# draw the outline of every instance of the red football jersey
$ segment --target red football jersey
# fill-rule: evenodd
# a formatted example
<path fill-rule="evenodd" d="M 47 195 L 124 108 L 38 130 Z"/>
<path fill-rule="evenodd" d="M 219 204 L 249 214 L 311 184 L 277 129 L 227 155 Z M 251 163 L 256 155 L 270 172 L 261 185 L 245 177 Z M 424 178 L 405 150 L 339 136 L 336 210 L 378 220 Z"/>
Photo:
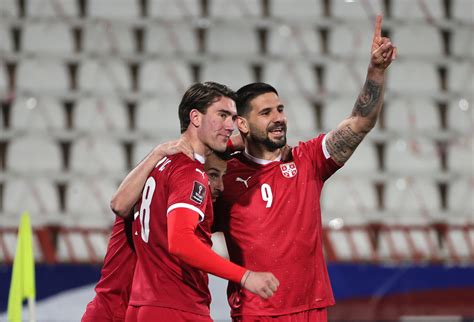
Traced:
<path fill-rule="evenodd" d="M 191 160 L 183 154 L 179 154 L 163 158 L 151 173 L 147 180 L 138 206 L 139 216 L 134 225 L 134 240 L 137 256 L 137 263 L 134 276 L 130 301 L 130 305 L 139 306 L 144 305 L 166 307 L 208 316 L 211 297 L 208 287 L 208 278 L 207 273 L 188 265 L 169 253 L 168 249 L 167 214 L 177 208 L 185 208 L 195 211 L 200 215 L 201 221 L 197 227 L 195 233 L 200 240 L 211 247 L 211 226 L 213 221 L 212 198 L 208 183 L 208 177 L 204 170 L 203 163 Z"/>
<path fill-rule="evenodd" d="M 324 134 L 307 142 L 301 143 L 292 150 L 293 161 L 289 162 L 259 160 L 250 156 L 244 152 L 228 162 L 227 174 L 224 179 L 224 192 L 216 207 L 216 230 L 224 230 L 230 257 L 232 261 L 251 270 L 272 272 L 280 281 L 280 287 L 272 298 L 264 300 L 242 288 L 239 284 L 229 283 L 228 294 L 233 316 L 244 315 L 283 315 L 333 305 L 334 300 L 322 248 L 322 231 L 320 201 L 320 194 L 325 180 L 331 176 L 339 167 L 330 157 L 323 143 Z"/>
<path fill-rule="evenodd" d="M 132 282 L 136 261 L 136 256 L 132 239 L 132 220 L 125 220 L 117 216 L 115 221 L 101 272 L 101 277 L 95 288 L 96 296 L 88 305 L 81 321 L 96 321 L 100 316 L 103 320 L 106 317 L 112 320 L 124 320 L 130 296 Z"/>

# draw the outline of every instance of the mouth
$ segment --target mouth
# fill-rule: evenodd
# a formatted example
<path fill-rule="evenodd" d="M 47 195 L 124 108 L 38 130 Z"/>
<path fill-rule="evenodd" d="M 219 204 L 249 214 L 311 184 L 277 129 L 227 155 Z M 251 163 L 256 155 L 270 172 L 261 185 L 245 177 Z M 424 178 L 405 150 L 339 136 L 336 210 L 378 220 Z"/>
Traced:
<path fill-rule="evenodd" d="M 286 132 L 286 127 L 283 125 L 278 125 L 280 126 L 275 126 L 271 128 L 268 132 L 271 133 L 276 136 L 283 136 Z"/>

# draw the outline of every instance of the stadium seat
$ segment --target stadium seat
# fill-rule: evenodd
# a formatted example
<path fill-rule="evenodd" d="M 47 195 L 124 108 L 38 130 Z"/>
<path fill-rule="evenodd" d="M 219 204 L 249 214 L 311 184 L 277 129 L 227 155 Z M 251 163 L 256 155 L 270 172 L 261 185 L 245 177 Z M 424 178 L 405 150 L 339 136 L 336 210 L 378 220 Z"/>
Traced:
<path fill-rule="evenodd" d="M 253 82 L 253 79 L 250 66 L 244 62 L 238 62 L 222 60 L 216 60 L 214 61 L 210 61 L 203 65 L 202 76 L 202 81 L 214 81 L 219 83 L 224 84 L 235 90 L 239 89 L 243 85 Z"/>
<path fill-rule="evenodd" d="M 12 105 L 11 114 L 11 125 L 13 129 L 18 129 L 28 131 L 33 131 L 38 130 L 43 131 L 47 131 L 64 129 L 64 121 L 65 119 L 63 111 L 58 101 L 47 97 L 20 97 L 15 99 Z"/>
<path fill-rule="evenodd" d="M 474 77 L 474 66 L 471 61 L 465 61 L 461 62 L 455 62 L 451 63 L 448 74 L 448 88 L 452 91 L 459 94 L 462 98 L 470 98 L 471 104 L 473 103 L 472 97 L 473 99 Z M 472 52 L 471 55 L 472 58 Z"/>
<path fill-rule="evenodd" d="M 330 242 L 331 240 L 331 246 L 335 252 L 338 261 L 371 261 L 374 257 L 374 250 L 371 243 L 370 237 L 367 230 L 363 227 L 360 229 L 334 229 L 328 231 Z"/>
<path fill-rule="evenodd" d="M 115 182 L 106 177 L 88 177 L 90 178 L 77 179 L 69 183 L 66 193 L 66 207 L 70 216 L 76 216 L 77 220 L 84 221 L 81 219 L 94 219 L 95 222 L 109 223 L 113 222 L 113 215 L 110 209 L 110 201 L 118 186 Z M 94 222 L 89 222 L 90 226 L 94 226 Z"/>
<path fill-rule="evenodd" d="M 68 25 L 48 22 L 46 23 L 29 23 L 24 25 L 23 40 L 23 50 L 30 53 L 37 54 L 47 54 L 51 53 L 58 54 L 66 54 L 72 52 L 72 36 L 71 29 Z"/>
<path fill-rule="evenodd" d="M 207 44 L 208 53 L 223 56 L 229 56 L 244 55 L 257 54 L 259 49 L 258 48 L 256 30 L 251 26 L 242 25 L 237 29 L 233 26 L 218 26 L 209 28 Z"/>
<path fill-rule="evenodd" d="M 146 49 L 149 53 L 158 54 L 194 54 L 198 52 L 198 42 L 194 30 L 190 25 L 185 25 L 151 24 L 147 29 L 146 44 Z"/>
<path fill-rule="evenodd" d="M 184 18 L 196 17 L 200 16 L 201 11 L 200 8 L 199 1 L 179 1 L 157 0 L 151 0 L 149 5 L 150 11 L 152 17 L 157 17 L 169 19 Z"/>
<path fill-rule="evenodd" d="M 448 162 L 448 166 L 451 171 L 459 174 L 468 175 L 474 173 L 474 141 L 471 132 L 471 136 L 460 137 L 452 142 L 449 146 Z"/>
<path fill-rule="evenodd" d="M 0 260 L 3 263 L 8 263 L 8 259 L 10 261 L 14 259 L 15 254 L 17 246 L 18 238 L 16 231 L 9 233 L 4 233 L 0 235 L 1 240 L 0 242 L 3 242 L 2 246 L 2 250 L 0 253 Z M 33 255 L 36 263 L 44 260 L 42 251 L 36 234 L 32 234 Z M 7 225 L 2 227 L 16 227 L 20 221 L 19 217 L 12 218 L 12 222 Z M 31 218 L 32 226 L 33 224 L 33 218 Z"/>
<path fill-rule="evenodd" d="M 44 175 L 50 175 L 58 173 L 61 169 L 61 159 L 59 147 L 53 139 L 48 136 L 29 135 L 29 136 L 18 137 L 11 141 L 7 155 L 7 168 L 9 171 L 21 173 L 22 175 L 26 175 L 30 173 L 36 174 L 40 173 Z"/>
<path fill-rule="evenodd" d="M 334 62 L 326 65 L 325 80 L 325 88 L 332 94 L 353 97 L 354 102 L 364 85 L 364 83 L 366 78 L 368 62 L 360 63 L 349 61 Z M 350 106 L 353 107 L 354 103 Z"/>
<path fill-rule="evenodd" d="M 285 107 L 284 111 L 287 118 L 287 127 L 289 144 L 293 146 L 297 145 L 299 141 L 305 141 L 314 138 L 320 133 L 316 128 L 316 117 L 310 102 L 304 97 L 297 95 L 292 96 L 280 96 L 281 101 Z"/>
<path fill-rule="evenodd" d="M 138 17 L 138 1 L 120 0 L 88 0 L 88 12 L 90 16 L 94 18 L 111 19 L 128 19 Z"/>
<path fill-rule="evenodd" d="M 474 5 L 472 1 L 470 0 L 458 0 L 453 2 L 453 13 L 454 19 L 470 24 L 472 24 L 474 15 L 473 13 L 474 11 Z"/>
<path fill-rule="evenodd" d="M 459 223 L 474 222 L 474 200 L 472 197 L 474 194 L 474 178 L 472 170 L 471 173 L 464 176 L 460 176 L 456 179 L 452 181 L 449 187 L 448 201 L 449 207 L 449 215 L 451 220 Z"/>
<path fill-rule="evenodd" d="M 79 101 L 74 111 L 74 116 L 76 128 L 90 133 L 96 131 L 100 132 L 119 131 L 127 131 L 127 118 L 124 103 L 115 98 L 108 99 L 104 97 L 100 97 L 98 98 L 87 98 Z"/>
<path fill-rule="evenodd" d="M 21 61 L 17 69 L 17 88 L 20 90 L 36 93 L 43 93 L 44 92 L 49 93 L 60 92 L 64 93 L 67 92 L 69 82 L 67 78 L 66 67 L 63 63 L 57 60 L 25 60 L 27 59 Z"/>
<path fill-rule="evenodd" d="M 400 177 L 389 180 L 385 187 L 385 206 L 391 217 L 388 221 L 392 223 L 407 223 L 428 222 L 434 219 L 439 219 L 440 213 L 440 199 L 435 180 L 431 179 L 425 179 L 418 177 Z"/>
<path fill-rule="evenodd" d="M 320 8 L 320 2 L 312 0 L 300 0 L 297 5 L 296 5 L 290 1 L 282 0 L 272 0 L 270 4 L 271 12 L 272 16 L 280 19 L 297 21 L 301 19 L 315 20 L 322 15 L 322 8 Z"/>
<path fill-rule="evenodd" d="M 5 212 L 14 215 L 18 220 L 24 211 L 29 211 L 33 225 L 42 225 L 46 224 L 52 219 L 57 217 L 59 210 L 59 201 L 57 192 L 54 183 L 47 179 L 40 179 L 32 177 L 7 180 L 4 189 L 4 208 Z"/>
<path fill-rule="evenodd" d="M 180 125 L 178 115 L 178 108 L 181 98 L 176 96 L 169 96 L 163 95 L 156 98 L 143 101 L 140 105 L 137 112 L 137 128 L 142 131 L 148 132 L 161 141 L 159 136 L 174 137 L 178 138 L 180 131 Z"/>
<path fill-rule="evenodd" d="M 26 12 L 29 17 L 44 17 L 51 18 L 53 17 L 64 18 L 77 17 L 77 1 L 67 1 L 45 0 L 31 0 L 26 2 Z"/>
<path fill-rule="evenodd" d="M 317 92 L 316 77 L 312 67 L 309 63 L 301 61 L 296 62 L 296 61 L 283 62 L 279 61 L 271 61 L 266 64 L 263 74 L 263 81 L 274 86 L 281 95 L 285 96 L 309 94 L 313 95 Z"/>
<path fill-rule="evenodd" d="M 12 42 L 10 36 L 10 32 L 8 24 L 6 24 L 0 23 L 0 53 L 7 52 L 11 52 L 12 50 Z M 5 75 L 1 75 L 2 78 Z"/>
<path fill-rule="evenodd" d="M 272 28 L 269 34 L 269 52 L 271 55 L 275 55 L 279 57 L 292 57 L 297 56 L 314 57 L 322 53 L 319 36 L 318 35 L 315 28 L 292 26 L 283 24 Z"/>
<path fill-rule="evenodd" d="M 325 183 L 321 196 L 321 203 L 323 222 L 327 222 L 335 218 L 341 218 L 347 224 L 366 222 L 369 219 L 374 218 L 375 212 L 377 205 L 375 189 L 371 181 L 360 177 L 353 177 L 336 174 Z"/>
<path fill-rule="evenodd" d="M 468 25 L 466 26 L 460 26 L 452 30 L 453 34 L 452 47 L 452 51 L 455 56 L 468 58 L 472 56 L 474 43 L 473 28 Z M 471 16 L 471 22 L 472 20 L 472 14 Z"/>
<path fill-rule="evenodd" d="M 407 133 L 407 131 L 415 132 L 419 131 L 434 131 L 439 129 L 440 127 L 439 115 L 433 102 L 428 99 L 419 99 L 406 97 L 392 100 L 385 106 L 385 119 L 386 129 L 392 131 L 400 133 Z M 421 134 L 418 132 L 418 134 L 413 134 L 415 137 Z"/>
<path fill-rule="evenodd" d="M 448 114 L 448 120 L 449 128 L 467 135 L 472 134 L 474 130 L 474 106 L 468 104 L 474 104 L 474 100 L 469 103 L 466 96 L 466 99 L 453 102 L 449 107 Z"/>
<path fill-rule="evenodd" d="M 369 57 L 370 55 L 373 33 L 373 26 L 367 22 L 363 24 L 354 24 L 336 25 L 331 28 L 329 35 L 329 52 L 334 55 L 338 56 L 342 56 L 349 60 L 355 57 Z"/>
<path fill-rule="evenodd" d="M 6 89 L 7 91 L 8 84 L 6 68 L 5 69 L 3 63 L 0 63 L 0 92 L 5 93 Z"/>
<path fill-rule="evenodd" d="M 392 1 L 392 9 L 394 18 L 406 20 L 424 20 L 428 22 L 432 19 L 440 19 L 444 17 L 444 12 L 442 4 L 442 0 L 428 0 L 430 1 L 423 0 L 409 1 L 403 0 L 401 1 Z"/>
<path fill-rule="evenodd" d="M 71 170 L 74 172 L 79 174 L 108 176 L 121 175 L 126 169 L 125 154 L 120 144 L 110 137 L 106 137 L 98 138 L 94 136 L 87 136 L 89 137 L 81 138 L 74 142 L 71 153 Z"/>
<path fill-rule="evenodd" d="M 430 95 L 439 91 L 440 89 L 438 78 L 436 71 L 436 66 L 431 63 L 429 63 L 418 61 L 396 61 L 398 63 L 391 66 L 390 71 L 387 75 L 386 82 L 388 90 L 392 90 L 398 93 L 404 93 L 407 95 L 412 95 L 416 94 L 417 96 Z"/>
<path fill-rule="evenodd" d="M 418 56 L 419 57 L 440 57 L 443 53 L 441 33 L 436 26 L 430 25 L 423 25 L 414 27 L 413 25 L 404 25 L 402 26 L 398 26 L 393 29 L 393 34 L 391 39 L 395 45 L 396 45 L 401 58 L 406 58 Z M 423 42 L 419 40 L 423 38 Z"/>
<path fill-rule="evenodd" d="M 95 22 L 97 23 L 86 24 L 84 30 L 84 43 L 83 50 L 88 53 L 111 54 L 111 55 L 119 53 L 130 53 L 134 51 L 134 46 L 132 36 L 132 32 L 129 26 L 125 24 L 109 24 L 105 22 Z"/>
<path fill-rule="evenodd" d="M 403 139 L 398 139 L 390 141 L 386 150 L 386 157 L 387 171 L 397 175 L 424 175 L 440 172 L 440 163 L 438 150 L 434 142 L 422 137 L 417 138 L 411 138 L 407 140 Z"/>
<path fill-rule="evenodd" d="M 18 16 L 18 12 L 16 4 L 17 1 L 13 0 L 2 0 L 4 1 L 0 1 L 0 16 L 5 17 L 16 17 Z"/>
<path fill-rule="evenodd" d="M 71 263 L 72 262 L 100 262 L 104 258 L 107 247 L 108 239 L 108 235 L 104 235 L 103 232 L 93 232 L 89 230 L 77 230 L 74 226 L 69 229 L 63 225 L 63 228 L 58 236 L 57 245 L 57 256 L 59 261 Z M 99 228 L 106 228 L 105 226 Z"/>
<path fill-rule="evenodd" d="M 451 260 L 458 262 L 462 262 L 469 263 L 472 258 L 472 254 L 471 247 L 474 237 L 472 229 L 467 234 L 463 229 L 458 226 L 450 226 L 446 234 L 446 245 L 447 257 Z"/>
<path fill-rule="evenodd" d="M 107 58 L 109 59 L 91 61 L 93 60 L 86 61 L 79 67 L 79 88 L 84 91 L 88 91 L 111 94 L 116 93 L 114 94 L 122 93 L 130 89 L 130 82 L 125 64 L 123 62 Z"/>
<path fill-rule="evenodd" d="M 382 0 L 357 1 L 331 0 L 331 7 L 333 17 L 348 19 L 356 19 L 373 18 L 378 14 L 382 13 Z"/>
<path fill-rule="evenodd" d="M 182 95 L 187 88 L 193 83 L 191 76 L 190 68 L 180 61 L 157 61 L 146 61 L 141 65 L 140 84 L 142 91 L 148 91 L 155 95 Z"/>
<path fill-rule="evenodd" d="M 242 0 L 238 1 L 230 0 L 210 0 L 210 16 L 220 19 L 237 18 L 242 18 L 242 19 L 260 16 L 260 7 L 258 1 L 250 0 Z"/>

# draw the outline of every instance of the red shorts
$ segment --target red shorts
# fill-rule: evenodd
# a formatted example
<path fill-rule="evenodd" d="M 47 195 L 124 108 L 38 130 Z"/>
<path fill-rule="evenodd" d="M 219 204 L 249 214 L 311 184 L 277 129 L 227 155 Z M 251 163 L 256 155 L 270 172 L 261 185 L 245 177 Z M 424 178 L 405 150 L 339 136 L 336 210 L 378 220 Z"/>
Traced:
<path fill-rule="evenodd" d="M 138 307 L 129 305 L 127 310 L 125 322 L 171 322 L 169 321 L 178 322 L 213 322 L 210 316 L 197 314 L 179 310 L 175 309 L 161 307 L 151 306 L 142 306 Z"/>
<path fill-rule="evenodd" d="M 327 322 L 327 312 L 326 307 L 322 309 L 314 309 L 306 311 L 291 314 L 276 316 L 241 316 L 233 317 L 232 321 L 235 322 Z"/>

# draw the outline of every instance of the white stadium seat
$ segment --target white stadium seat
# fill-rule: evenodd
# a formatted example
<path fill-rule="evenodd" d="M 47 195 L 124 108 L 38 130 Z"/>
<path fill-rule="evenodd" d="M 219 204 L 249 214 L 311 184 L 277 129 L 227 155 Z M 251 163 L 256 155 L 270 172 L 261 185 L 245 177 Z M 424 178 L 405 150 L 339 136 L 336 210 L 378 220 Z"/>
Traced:
<path fill-rule="evenodd" d="M 10 29 L 7 24 L 1 24 L 0 22 L 0 52 L 11 52 L 12 50 L 12 43 L 10 35 Z M 1 75 L 0 77 L 5 77 L 5 75 Z M 0 67 L 0 68 L 4 68 L 2 67 Z"/>
<path fill-rule="evenodd" d="M 137 114 L 137 126 L 139 130 L 145 131 L 151 133 L 159 139 L 159 135 L 170 137 L 178 137 L 180 133 L 180 125 L 178 115 L 178 107 L 180 102 L 180 98 L 173 96 L 161 96 L 157 98 L 144 101 L 140 104 Z"/>
<path fill-rule="evenodd" d="M 11 17 L 17 17 L 18 15 L 17 1 L 13 0 L 4 0 L 0 1 L 0 16 Z"/>
<path fill-rule="evenodd" d="M 90 131 L 123 131 L 127 130 L 127 118 L 124 103 L 115 98 L 108 99 L 104 97 L 97 98 L 88 98 L 78 101 L 77 105 L 74 111 L 75 126 L 79 129 L 89 132 Z"/>
<path fill-rule="evenodd" d="M 386 80 L 387 89 L 393 90 L 399 92 L 403 92 L 407 94 L 416 94 L 419 96 L 432 94 L 439 91 L 440 88 L 435 64 L 417 61 L 397 61 L 397 64 L 392 65 L 389 72 L 388 72 Z"/>
<path fill-rule="evenodd" d="M 92 136 L 81 138 L 74 142 L 71 153 L 71 170 L 79 174 L 98 175 L 108 176 L 113 175 L 122 175 L 126 168 L 125 155 L 124 151 L 118 142 L 109 137 L 99 138 Z"/>
<path fill-rule="evenodd" d="M 474 173 L 474 140 L 471 133 L 471 136 L 460 137 L 454 141 L 448 146 L 448 165 L 450 170 L 457 173 L 467 175 Z"/>
<path fill-rule="evenodd" d="M 336 25 L 330 29 L 329 36 L 329 52 L 334 55 L 338 56 L 349 57 L 346 59 L 350 59 L 354 57 L 369 57 L 370 55 L 373 33 L 373 27 L 369 23 L 365 24 L 349 25 L 350 24 L 342 25 Z"/>
<path fill-rule="evenodd" d="M 59 24 L 59 23 L 44 22 L 42 23 L 35 23 L 25 24 L 23 34 L 23 50 L 35 54 L 49 53 L 60 54 L 65 54 L 73 52 L 73 45 L 71 27 L 68 25 L 63 23 Z"/>
<path fill-rule="evenodd" d="M 287 118 L 287 127 L 289 144 L 293 146 L 297 145 L 299 141 L 305 141 L 313 138 L 318 135 L 318 131 L 316 128 L 316 117 L 312 106 L 308 99 L 297 95 L 285 97 L 280 95 L 280 99 L 285 107 L 284 111 Z"/>
<path fill-rule="evenodd" d="M 28 131 L 33 130 L 38 130 L 47 131 L 60 129 L 64 129 L 64 121 L 65 119 L 63 110 L 58 101 L 54 99 L 45 97 L 20 97 L 15 99 L 12 105 L 11 114 L 11 122 L 12 128 L 24 130 Z"/>
<path fill-rule="evenodd" d="M 458 177 L 456 180 L 451 181 L 448 192 L 448 199 L 449 211 L 448 213 L 452 221 L 456 221 L 458 223 L 474 222 L 474 200 L 472 197 L 474 194 L 474 178 L 472 170 L 471 173 L 467 175 Z"/>
<path fill-rule="evenodd" d="M 456 20 L 458 20 L 471 24 L 473 23 L 474 15 L 474 4 L 472 0 L 457 0 L 453 2 L 453 15 Z"/>
<path fill-rule="evenodd" d="M 474 41 L 474 37 L 473 32 L 474 28 L 471 24 L 466 26 L 460 26 L 452 30 L 453 34 L 452 47 L 452 51 L 454 55 L 467 58 L 472 57 L 473 51 Z M 472 17 L 471 20 L 472 23 Z"/>
<path fill-rule="evenodd" d="M 393 14 L 395 18 L 407 20 L 424 20 L 428 21 L 433 18 L 435 19 L 439 19 L 444 17 L 444 11 L 442 5 L 442 0 L 399 0 L 395 1 L 392 1 Z"/>
<path fill-rule="evenodd" d="M 258 1 L 250 0 L 243 0 L 239 1 L 229 0 L 221 0 L 215 1 L 210 1 L 210 15 L 216 18 L 244 18 L 255 17 L 255 18 L 260 16 L 260 7 Z"/>
<path fill-rule="evenodd" d="M 184 25 L 151 24 L 147 30 L 146 43 L 146 50 L 151 53 L 166 54 L 195 54 L 198 50 L 198 44 L 194 29 L 190 26 Z"/>
<path fill-rule="evenodd" d="M 134 51 L 134 47 L 131 28 L 125 24 L 117 24 L 111 25 L 104 22 L 95 22 L 97 23 L 86 24 L 84 28 L 84 43 L 83 50 L 88 53 L 114 54 L 121 53 L 130 53 Z"/>
<path fill-rule="evenodd" d="M 22 173 L 23 176 L 31 172 L 32 173 L 51 174 L 59 172 L 61 169 L 61 158 L 58 144 L 51 138 L 31 135 L 18 138 L 12 140 L 9 146 L 7 156 L 7 167 L 10 171 Z"/>
<path fill-rule="evenodd" d="M 463 98 L 469 98 L 472 104 L 474 96 L 473 94 L 474 82 L 474 66 L 471 61 L 465 61 L 461 62 L 455 62 L 451 64 L 449 69 L 448 76 L 448 87 L 450 90 L 460 94 Z M 471 55 L 472 58 L 472 52 Z"/>
<path fill-rule="evenodd" d="M 267 63 L 264 69 L 263 76 L 263 81 L 274 86 L 281 95 L 302 95 L 303 93 L 314 94 L 317 92 L 316 77 L 311 65 L 305 62 L 296 61 L 292 62 L 293 61 L 285 62 L 276 61 Z"/>
<path fill-rule="evenodd" d="M 355 100 L 363 87 L 365 82 L 367 71 L 367 63 L 357 63 L 349 61 L 343 61 L 339 62 L 333 62 L 326 65 L 325 78 L 325 87 L 330 93 L 339 94 L 337 95 L 347 94 Z"/>
<path fill-rule="evenodd" d="M 253 80 L 250 66 L 244 62 L 237 62 L 221 60 L 214 60 L 216 61 L 211 61 L 203 65 L 202 74 L 202 81 L 214 81 L 219 83 L 224 84 L 235 90 L 246 84 L 251 83 Z"/>
<path fill-rule="evenodd" d="M 271 13 L 274 17 L 291 20 L 308 19 L 314 20 L 321 16 L 322 16 L 322 9 L 319 1 L 309 0 L 302 0 L 298 1 L 297 5 L 291 1 L 283 0 L 271 0 L 270 7 Z"/>
<path fill-rule="evenodd" d="M 88 12 L 90 16 L 95 18 L 114 19 L 120 18 L 121 19 L 133 18 L 138 17 L 138 1 L 120 0 L 88 0 Z"/>
<path fill-rule="evenodd" d="M 361 19 L 368 18 L 373 18 L 378 14 L 382 14 L 382 0 L 357 1 L 331 0 L 331 8 L 333 16 L 339 18 Z"/>
<path fill-rule="evenodd" d="M 406 25 L 404 26 L 398 26 L 393 29 L 393 34 L 391 37 L 392 42 L 396 45 L 401 58 L 404 58 L 416 55 L 436 57 L 442 55 L 443 51 L 441 33 L 436 26 L 428 25 L 423 25 L 414 27 L 413 25 Z"/>
<path fill-rule="evenodd" d="M 95 219 L 99 222 L 104 221 L 113 222 L 113 215 L 110 209 L 110 201 L 114 192 L 116 191 L 117 185 L 115 182 L 108 179 L 106 177 L 102 178 L 81 179 L 75 180 L 70 183 L 66 191 L 66 206 L 68 211 L 74 216 L 80 216 L 84 219 Z"/>
<path fill-rule="evenodd" d="M 438 130 L 440 127 L 439 115 L 433 102 L 427 99 L 414 99 L 409 97 L 407 98 L 401 98 L 392 100 L 384 106 L 385 110 L 385 119 L 386 129 L 394 132 L 405 133 L 408 131 L 421 131 Z"/>
<path fill-rule="evenodd" d="M 157 17 L 169 19 L 183 18 L 196 17 L 200 15 L 200 10 L 199 1 L 185 1 L 181 0 L 177 1 L 159 0 L 150 0 L 150 11 L 152 17 Z"/>
<path fill-rule="evenodd" d="M 67 78 L 66 68 L 65 64 L 57 60 L 49 60 L 45 61 L 35 60 L 22 60 L 17 69 L 17 89 L 32 92 L 67 92 L 69 82 Z"/>
<path fill-rule="evenodd" d="M 209 54 L 213 54 L 227 56 L 251 54 L 258 54 L 257 34 L 255 28 L 250 25 L 248 26 L 243 25 L 237 29 L 233 26 L 220 26 L 208 29 L 207 49 Z"/>
<path fill-rule="evenodd" d="M 270 54 L 285 57 L 292 57 L 302 55 L 306 57 L 314 57 L 314 56 L 322 53 L 319 36 L 315 28 L 291 26 L 283 24 L 273 28 L 269 34 L 269 43 L 268 48 Z"/>
<path fill-rule="evenodd" d="M 26 12 L 29 17 L 56 17 L 65 18 L 74 17 L 78 15 L 77 1 L 68 1 L 46 0 L 34 0 L 32 1 L 26 1 Z"/>
<path fill-rule="evenodd" d="M 109 59 L 106 60 L 86 61 L 79 67 L 79 88 L 82 90 L 97 92 L 119 93 L 130 89 L 130 82 L 126 66 L 123 62 Z"/>
<path fill-rule="evenodd" d="M 149 91 L 155 95 L 165 94 L 166 95 L 182 95 L 187 88 L 193 83 L 190 70 L 183 62 L 177 61 L 147 61 L 142 64 L 140 75 L 140 86 L 143 91 Z"/>
<path fill-rule="evenodd" d="M 448 112 L 448 120 L 449 128 L 467 134 L 472 134 L 474 131 L 474 104 L 474 100 L 469 102 L 466 98 L 451 103 Z"/>
<path fill-rule="evenodd" d="M 440 172 L 440 160 L 438 151 L 435 143 L 428 139 L 421 137 L 415 139 L 410 138 L 409 140 L 399 139 L 390 141 L 386 149 L 386 168 L 388 172 L 399 175 L 425 175 Z"/>

